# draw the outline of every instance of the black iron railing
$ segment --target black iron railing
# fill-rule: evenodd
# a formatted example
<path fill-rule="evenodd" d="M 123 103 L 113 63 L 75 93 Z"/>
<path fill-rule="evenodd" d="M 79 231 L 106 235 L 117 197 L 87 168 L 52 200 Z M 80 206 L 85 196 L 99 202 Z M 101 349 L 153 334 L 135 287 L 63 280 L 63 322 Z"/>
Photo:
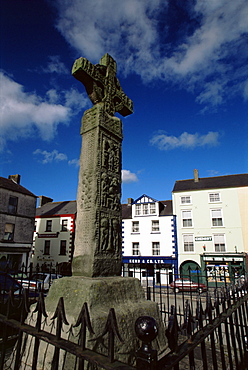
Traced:
<path fill-rule="evenodd" d="M 117 360 L 118 342 L 122 340 L 117 324 L 114 308 L 110 309 L 106 320 L 106 324 L 101 335 L 96 336 L 92 326 L 87 304 L 84 304 L 74 327 L 68 325 L 62 296 L 59 301 L 56 310 L 51 319 L 47 317 L 44 294 L 40 292 L 34 309 L 29 312 L 31 303 L 28 291 L 24 290 L 21 294 L 15 294 L 12 289 L 8 295 L 2 295 L 2 299 L 0 319 L 0 369 L 19 369 L 21 363 L 28 352 L 31 357 L 32 368 L 36 370 L 41 344 L 44 343 L 52 347 L 52 356 L 51 369 L 61 369 L 66 368 L 66 358 L 70 355 L 75 357 L 76 368 L 83 369 L 87 362 L 92 368 L 117 369 L 133 369 L 135 365 L 139 370 L 152 369 L 248 369 L 248 279 L 242 276 L 234 285 L 225 284 L 209 288 L 201 293 L 197 291 L 183 291 L 178 293 L 170 287 L 148 287 L 150 292 L 150 299 L 158 300 L 164 322 L 164 327 L 158 327 L 153 318 L 147 317 L 137 318 L 135 329 L 137 336 L 141 342 L 141 346 L 136 355 L 136 363 L 132 367 Z M 168 349 L 161 359 L 152 347 L 152 343 L 159 330 L 165 330 L 168 341 Z M 104 341 L 104 349 L 101 351 L 89 348 L 88 337 L 99 343 Z M 27 337 L 33 338 L 33 345 L 32 350 L 28 344 Z"/>

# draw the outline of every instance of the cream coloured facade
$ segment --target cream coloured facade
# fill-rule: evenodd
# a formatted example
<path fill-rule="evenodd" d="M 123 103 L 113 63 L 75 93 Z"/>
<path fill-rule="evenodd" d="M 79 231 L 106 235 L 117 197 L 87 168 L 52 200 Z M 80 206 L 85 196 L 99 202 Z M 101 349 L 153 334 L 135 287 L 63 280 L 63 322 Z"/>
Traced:
<path fill-rule="evenodd" d="M 194 179 L 177 181 L 172 192 L 173 202 L 173 213 L 177 215 L 178 255 L 180 271 L 185 271 L 189 265 L 195 269 L 213 271 L 219 273 L 224 271 L 229 274 L 234 274 L 241 271 L 245 265 L 245 260 L 248 249 L 247 229 L 248 219 L 248 174 L 226 176 L 207 178 L 198 178 L 198 172 L 195 171 Z"/>
<path fill-rule="evenodd" d="M 71 263 L 73 255 L 75 230 L 76 206 L 76 201 L 53 202 L 49 202 L 37 208 L 36 213 L 35 222 L 34 243 L 32 260 L 31 261 L 35 268 L 39 263 L 39 266 L 45 265 L 48 269 L 52 266 L 54 270 L 58 264 L 63 274 L 63 270 L 68 270 L 68 267 Z"/>

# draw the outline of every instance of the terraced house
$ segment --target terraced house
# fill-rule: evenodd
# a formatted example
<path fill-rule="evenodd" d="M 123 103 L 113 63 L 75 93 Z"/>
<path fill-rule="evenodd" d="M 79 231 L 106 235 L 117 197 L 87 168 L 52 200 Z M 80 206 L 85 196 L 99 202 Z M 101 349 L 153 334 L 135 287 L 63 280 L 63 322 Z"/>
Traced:
<path fill-rule="evenodd" d="M 73 255 L 74 247 L 75 228 L 76 210 L 76 201 L 71 201 L 53 202 L 51 198 L 40 196 L 40 204 L 36 211 L 34 239 L 34 247 L 32 261 L 35 268 L 38 265 L 43 267 L 43 269 L 55 269 L 58 265 L 60 273 L 66 274 L 70 272 L 70 267 Z"/>
<path fill-rule="evenodd" d="M 32 248 L 34 224 L 36 205 L 36 196 L 26 188 L 20 185 L 20 175 L 10 175 L 8 179 L 6 178 L 0 177 L 0 270 L 19 270 L 22 264 L 27 265 Z"/>
<path fill-rule="evenodd" d="M 167 284 L 172 281 L 174 274 L 177 274 L 177 247 L 176 224 L 176 218 L 172 212 L 172 200 L 160 201 L 144 194 L 136 200 L 129 198 L 128 204 L 122 204 L 122 223 L 123 261 L 125 269 L 124 270 L 126 275 L 136 277 L 146 284 L 148 278 L 152 284 L 155 276 L 155 283 Z"/>

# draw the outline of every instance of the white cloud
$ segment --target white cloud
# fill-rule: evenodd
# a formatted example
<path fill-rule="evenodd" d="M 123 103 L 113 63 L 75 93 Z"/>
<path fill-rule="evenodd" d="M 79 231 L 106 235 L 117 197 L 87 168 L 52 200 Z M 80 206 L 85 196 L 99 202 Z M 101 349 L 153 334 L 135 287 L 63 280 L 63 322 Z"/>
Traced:
<path fill-rule="evenodd" d="M 76 167 L 79 167 L 80 163 L 80 160 L 78 159 L 71 159 L 73 160 L 69 160 L 68 163 L 70 165 L 72 165 Z"/>
<path fill-rule="evenodd" d="M 46 67 L 41 70 L 46 73 L 51 73 L 64 74 L 68 74 L 70 73 L 68 69 L 66 67 L 63 62 L 60 61 L 60 57 L 58 56 L 50 56 L 49 59 L 49 61 Z"/>
<path fill-rule="evenodd" d="M 62 153 L 55 149 L 54 150 L 49 152 L 49 151 L 38 149 L 36 149 L 33 153 L 33 154 L 37 159 L 37 161 L 43 164 L 45 164 L 55 162 L 59 162 L 66 161 L 68 165 L 72 166 L 79 167 L 80 162 L 79 159 L 76 159 L 68 160 L 68 156 L 64 153 Z"/>
<path fill-rule="evenodd" d="M 130 170 L 122 170 L 122 182 L 124 183 L 128 183 L 137 182 L 138 180 L 138 178 L 136 174 L 131 172 Z"/>
<path fill-rule="evenodd" d="M 188 18 L 189 22 L 180 23 L 180 19 L 173 19 L 173 2 L 158 0 L 127 0 L 123 1 L 75 0 L 71 2 L 67 0 L 61 0 L 56 2 L 59 14 L 57 23 L 57 27 L 69 43 L 92 62 L 97 63 L 102 55 L 107 51 L 117 60 L 119 69 L 127 73 L 137 73 L 147 82 L 155 78 L 159 78 L 174 83 L 199 94 L 198 103 L 203 104 L 212 104 L 217 106 L 234 94 L 244 94 L 244 88 L 243 81 L 247 79 L 248 71 L 242 66 L 247 65 L 248 50 L 247 46 L 248 18 L 248 2 L 244 0 L 217 0 L 213 1 L 197 0 L 193 2 L 180 2 L 184 12 Z M 179 22 L 177 27 L 169 27 L 174 22 Z M 193 25 L 189 33 L 188 29 L 189 23 Z"/>
<path fill-rule="evenodd" d="M 87 95 L 85 94 L 87 93 L 79 93 L 77 89 L 71 88 L 71 89 L 64 92 L 64 94 L 65 106 L 70 108 L 72 109 L 74 114 L 76 114 L 81 111 L 86 107 L 90 107 L 92 105 L 91 104 Z"/>
<path fill-rule="evenodd" d="M 178 137 L 174 136 L 169 136 L 163 133 L 155 134 L 151 140 L 150 139 L 150 144 L 156 146 L 161 150 L 169 150 L 177 148 L 192 149 L 199 147 L 210 146 L 214 146 L 218 145 L 218 140 L 219 136 L 218 132 L 209 132 L 204 135 L 197 134 L 199 133 L 192 134 L 185 132 Z"/>
<path fill-rule="evenodd" d="M 248 78 L 247 80 L 244 84 L 244 98 L 247 102 L 248 98 Z"/>
<path fill-rule="evenodd" d="M 33 154 L 43 158 L 39 161 L 44 164 L 50 163 L 55 161 L 56 162 L 66 161 L 68 160 L 67 155 L 63 153 L 60 153 L 56 150 L 51 151 L 53 152 L 49 152 L 45 150 L 38 149 L 34 151 Z"/>
<path fill-rule="evenodd" d="M 89 105 L 85 94 L 81 94 L 73 89 L 69 91 L 63 91 L 59 93 L 54 89 L 48 90 L 44 98 L 34 93 L 25 92 L 24 87 L 0 71 L 0 82 L 1 86 L 0 93 L 0 114 L 1 118 L 0 133 L 0 150 L 4 149 L 8 140 L 14 141 L 20 138 L 36 135 L 40 136 L 44 140 L 51 140 L 57 132 L 57 127 L 60 123 L 67 124 L 72 115 L 76 114 L 85 106 Z"/>

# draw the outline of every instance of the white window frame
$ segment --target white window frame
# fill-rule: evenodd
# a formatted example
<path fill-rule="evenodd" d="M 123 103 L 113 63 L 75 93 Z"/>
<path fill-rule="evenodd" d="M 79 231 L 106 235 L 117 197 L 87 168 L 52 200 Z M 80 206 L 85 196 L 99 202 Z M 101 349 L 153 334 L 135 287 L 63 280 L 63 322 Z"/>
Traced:
<path fill-rule="evenodd" d="M 68 218 L 64 218 L 66 219 L 62 219 L 61 222 L 61 231 L 66 232 L 64 231 L 69 231 L 68 227 L 69 223 L 69 222 Z"/>
<path fill-rule="evenodd" d="M 209 194 L 209 203 L 217 203 L 221 202 L 220 193 L 218 192 L 212 192 L 210 193 Z"/>
<path fill-rule="evenodd" d="M 139 221 L 132 221 L 132 233 L 139 233 Z"/>
<path fill-rule="evenodd" d="M 225 238 L 225 234 L 214 234 L 213 237 L 214 251 L 218 253 L 219 252 L 226 252 L 226 245 Z"/>
<path fill-rule="evenodd" d="M 140 256 L 140 251 L 139 242 L 133 242 L 132 245 L 132 255 L 135 256 Z"/>
<path fill-rule="evenodd" d="M 156 203 L 154 202 L 150 203 L 139 203 L 135 204 L 135 216 L 142 216 L 155 215 L 156 213 Z"/>
<path fill-rule="evenodd" d="M 192 204 L 192 202 L 191 195 L 184 195 L 186 196 L 181 196 L 180 199 L 180 204 L 183 205 L 188 204 Z"/>
<path fill-rule="evenodd" d="M 154 233 L 159 233 L 160 231 L 160 229 L 159 220 L 152 220 L 151 223 L 151 232 Z"/>
<path fill-rule="evenodd" d="M 136 216 L 140 216 L 141 214 L 141 204 L 135 204 L 135 214 Z"/>
<path fill-rule="evenodd" d="M 149 206 L 150 210 L 150 214 L 156 214 L 156 204 L 154 203 L 150 203 Z"/>
<path fill-rule="evenodd" d="M 192 210 L 182 210 L 182 227 L 185 228 L 193 227 L 193 221 L 192 214 Z M 191 224 L 189 225 L 184 225 L 184 220 L 185 222 L 188 221 L 191 220 Z M 187 213 L 191 216 L 189 217 L 185 217 L 186 212 Z"/>
<path fill-rule="evenodd" d="M 195 249 L 194 242 L 194 235 L 192 234 L 184 234 L 182 235 L 183 243 L 183 251 L 186 253 L 193 253 Z"/>
<path fill-rule="evenodd" d="M 143 204 L 143 215 L 148 215 L 149 213 L 149 204 L 147 203 L 145 204 Z"/>
<path fill-rule="evenodd" d="M 214 227 L 223 227 L 224 225 L 223 217 L 222 213 L 222 209 L 220 208 L 213 208 L 215 209 L 211 209 L 211 226 Z M 221 217 L 218 217 L 218 212 L 219 212 Z M 221 219 L 221 224 L 219 224 L 220 222 Z M 215 212 L 215 216 L 214 214 Z"/>
<path fill-rule="evenodd" d="M 160 256 L 160 242 L 152 242 L 152 255 L 155 256 Z"/>

